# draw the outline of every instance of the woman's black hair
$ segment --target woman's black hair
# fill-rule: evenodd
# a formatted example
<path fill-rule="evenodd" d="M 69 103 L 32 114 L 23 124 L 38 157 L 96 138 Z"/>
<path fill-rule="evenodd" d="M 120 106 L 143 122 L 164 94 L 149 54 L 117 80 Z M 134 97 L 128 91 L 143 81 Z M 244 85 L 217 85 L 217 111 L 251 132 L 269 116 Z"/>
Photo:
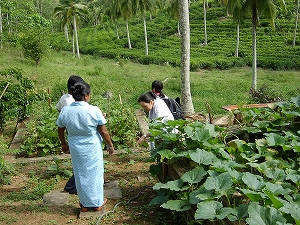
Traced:
<path fill-rule="evenodd" d="M 150 103 L 150 101 L 156 99 L 156 95 L 152 92 L 151 91 L 146 93 L 145 93 L 141 95 L 138 99 L 138 102 L 141 102 Z"/>
<path fill-rule="evenodd" d="M 71 91 L 71 87 L 74 86 L 75 83 L 80 82 L 84 82 L 84 80 L 79 76 L 75 75 L 71 75 L 68 80 L 67 85 L 68 90 L 69 92 Z"/>
<path fill-rule="evenodd" d="M 74 84 L 75 85 L 71 87 L 71 91 L 72 95 L 75 100 L 76 101 L 80 101 L 84 100 L 84 96 L 90 94 L 90 87 L 88 83 L 84 82 L 78 82 Z"/>
<path fill-rule="evenodd" d="M 163 88 L 163 83 L 161 81 L 157 80 L 156 80 L 152 82 L 152 91 L 154 88 L 157 92 L 161 92 Z"/>
<path fill-rule="evenodd" d="M 160 93 L 160 97 L 162 98 L 166 97 L 165 96 L 162 91 L 163 87 L 163 83 L 161 81 L 157 80 L 156 80 L 152 82 L 152 90 L 155 89 L 155 91 Z"/>

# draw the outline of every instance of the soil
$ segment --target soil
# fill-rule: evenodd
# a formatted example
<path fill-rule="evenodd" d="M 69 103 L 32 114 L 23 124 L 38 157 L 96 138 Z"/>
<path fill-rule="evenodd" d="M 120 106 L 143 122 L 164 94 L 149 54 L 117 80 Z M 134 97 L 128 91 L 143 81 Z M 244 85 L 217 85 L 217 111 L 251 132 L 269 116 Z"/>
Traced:
<path fill-rule="evenodd" d="M 106 207 L 106 211 L 112 211 L 102 218 L 100 224 L 177 224 L 172 219 L 171 213 L 161 208 L 148 206 L 148 203 L 156 196 L 156 192 L 152 190 L 153 185 L 158 181 L 150 175 L 148 171 L 151 164 L 149 160 L 149 153 L 145 150 L 137 153 L 121 154 L 105 157 L 106 162 L 105 167 L 105 181 L 118 180 L 124 197 L 120 200 L 108 200 Z M 17 165 L 17 174 L 13 177 L 10 185 L 3 185 L 0 189 L 0 224 L 32 225 L 35 224 L 43 225 L 64 224 L 97 224 L 97 217 L 93 218 L 86 218 L 78 219 L 79 207 L 79 200 L 77 195 L 70 195 L 69 204 L 62 207 L 44 206 L 42 200 L 10 200 L 8 196 L 12 193 L 17 193 L 27 188 L 30 177 L 35 176 L 45 180 L 46 169 L 52 162 L 39 162 Z M 68 179 L 62 179 L 56 183 L 54 189 L 62 190 Z M 120 202 L 116 207 L 114 206 Z"/>

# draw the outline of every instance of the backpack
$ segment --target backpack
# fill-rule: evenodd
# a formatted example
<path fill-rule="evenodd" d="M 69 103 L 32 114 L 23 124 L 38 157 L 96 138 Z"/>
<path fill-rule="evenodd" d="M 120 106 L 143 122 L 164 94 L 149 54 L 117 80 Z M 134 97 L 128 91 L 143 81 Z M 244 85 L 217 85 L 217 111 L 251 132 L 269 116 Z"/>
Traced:
<path fill-rule="evenodd" d="M 183 112 L 179 103 L 175 100 L 171 98 L 162 98 L 167 105 L 171 112 L 174 118 L 174 120 L 184 119 L 183 114 Z"/>

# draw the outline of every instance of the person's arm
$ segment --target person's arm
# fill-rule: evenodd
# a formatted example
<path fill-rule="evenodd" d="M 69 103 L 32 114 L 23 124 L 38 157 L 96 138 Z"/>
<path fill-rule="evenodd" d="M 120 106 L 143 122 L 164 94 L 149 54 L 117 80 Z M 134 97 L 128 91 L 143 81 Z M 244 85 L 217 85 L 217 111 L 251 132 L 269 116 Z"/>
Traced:
<path fill-rule="evenodd" d="M 69 147 L 66 141 L 65 136 L 65 132 L 64 132 L 66 128 L 64 127 L 58 127 L 58 136 L 61 143 L 62 151 L 65 153 L 69 153 Z"/>
<path fill-rule="evenodd" d="M 108 146 L 108 150 L 109 154 L 113 154 L 114 152 L 114 147 L 110 136 L 105 125 L 99 125 L 97 128 L 102 137 Z"/>

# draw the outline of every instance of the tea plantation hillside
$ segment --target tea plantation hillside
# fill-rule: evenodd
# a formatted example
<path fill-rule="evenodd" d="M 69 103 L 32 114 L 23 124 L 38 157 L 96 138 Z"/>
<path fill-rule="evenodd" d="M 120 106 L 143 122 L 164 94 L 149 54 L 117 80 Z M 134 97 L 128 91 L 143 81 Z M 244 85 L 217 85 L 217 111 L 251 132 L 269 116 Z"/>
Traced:
<path fill-rule="evenodd" d="M 165 63 L 175 66 L 180 66 L 180 40 L 177 30 L 177 20 L 170 17 L 165 10 L 153 16 L 151 21 L 149 17 L 147 21 L 147 26 L 149 49 L 149 56 L 145 56 L 144 32 L 142 19 L 131 19 L 129 26 L 131 39 L 132 49 L 127 48 L 128 44 L 126 31 L 124 21 L 119 21 L 119 31 L 120 39 L 117 38 L 115 25 L 108 23 L 94 27 L 84 28 L 80 30 L 80 49 L 83 53 L 100 55 L 105 57 L 114 58 L 122 57 L 135 60 L 143 64 L 150 64 L 148 63 L 161 64 Z M 239 58 L 234 57 L 236 42 L 236 24 L 230 17 L 226 17 L 226 10 L 217 3 L 210 3 L 207 14 L 208 46 L 203 46 L 204 38 L 203 7 L 201 1 L 191 4 L 190 13 L 191 43 L 191 70 L 210 68 L 226 69 L 231 67 L 251 65 L 252 61 L 252 46 L 251 23 L 250 18 L 244 21 L 240 28 L 240 49 Z M 296 47 L 292 47 L 293 34 L 295 23 L 296 3 L 292 0 L 286 0 L 286 11 L 281 11 L 277 13 L 275 29 L 271 27 L 269 20 L 260 17 L 259 25 L 257 29 L 257 45 L 258 67 L 276 69 L 300 69 L 300 39 L 298 34 Z M 62 34 L 53 45 L 60 48 L 71 49 L 71 44 L 66 43 Z"/>

